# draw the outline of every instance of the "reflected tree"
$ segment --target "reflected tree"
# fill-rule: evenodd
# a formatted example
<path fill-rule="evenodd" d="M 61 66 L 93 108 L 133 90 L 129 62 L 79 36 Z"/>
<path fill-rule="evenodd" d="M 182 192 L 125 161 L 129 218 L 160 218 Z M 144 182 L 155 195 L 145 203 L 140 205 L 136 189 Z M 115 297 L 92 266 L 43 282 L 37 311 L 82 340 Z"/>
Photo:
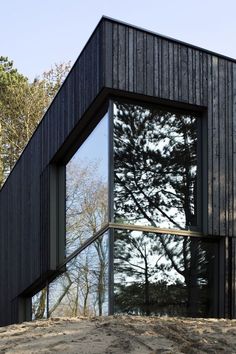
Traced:
<path fill-rule="evenodd" d="M 197 125 L 199 121 L 195 116 L 174 113 L 158 109 L 150 109 L 136 105 L 116 103 L 114 111 L 114 179 L 115 191 L 114 195 L 115 205 L 115 219 L 121 221 L 146 224 L 154 226 L 181 229 L 197 227 Z"/>
<path fill-rule="evenodd" d="M 47 317 L 47 289 L 46 287 L 33 296 L 32 301 L 32 319 L 38 320 L 36 319 L 42 319 Z"/>
<path fill-rule="evenodd" d="M 107 181 L 104 181 L 104 178 L 97 173 L 99 162 L 93 162 L 87 163 L 80 160 L 72 160 L 67 164 L 66 183 L 66 254 L 67 256 L 80 247 L 84 241 L 95 235 L 108 220 L 108 198 Z"/>
<path fill-rule="evenodd" d="M 114 216 L 115 222 L 148 225 L 161 228 L 190 229 L 194 230 L 198 227 L 197 212 L 197 207 L 199 195 L 197 181 L 197 141 L 199 120 L 196 116 L 170 112 L 160 109 L 153 109 L 136 105 L 116 103 L 114 107 Z M 202 300 L 199 290 L 207 286 L 209 278 L 208 270 L 214 256 L 203 243 L 194 241 L 190 238 L 176 237 L 167 234 L 162 236 L 151 234 L 139 233 L 134 237 L 134 233 L 122 235 L 118 233 L 115 239 L 115 274 L 117 271 L 116 286 L 116 300 L 128 304 L 128 298 L 134 298 L 128 293 L 136 288 L 135 294 L 138 298 L 142 297 L 142 306 L 137 308 L 143 313 L 150 314 L 158 303 L 167 304 L 167 298 L 170 305 L 174 301 L 186 309 L 183 314 L 195 316 L 199 313 L 203 314 L 200 303 L 204 301 L 206 310 L 206 298 Z M 169 313 L 176 314 L 169 307 Z M 159 294 L 159 299 L 155 296 L 152 294 Z"/>
<path fill-rule="evenodd" d="M 216 266 L 215 257 L 217 245 L 213 242 L 209 242 L 196 238 L 190 240 L 190 238 L 165 234 L 154 234 L 136 231 L 115 231 L 114 261 L 115 305 L 115 312 L 152 315 L 204 316 L 210 316 L 216 313 L 213 302 L 213 296 L 216 291 L 217 279 L 213 279 L 213 270 Z M 163 247 L 163 241 L 166 243 Z"/>
<path fill-rule="evenodd" d="M 101 315 L 107 313 L 107 283 L 108 249 L 107 244 L 108 244 L 106 236 L 102 236 L 89 246 L 67 264 L 67 270 L 63 274 L 50 284 L 49 293 L 49 316 L 67 316 L 71 317 L 81 315 L 87 316 L 92 315 Z"/>
<path fill-rule="evenodd" d="M 93 244 L 97 254 L 98 258 L 97 269 L 93 270 L 94 275 L 96 280 L 95 284 L 97 284 L 97 288 L 96 292 L 97 296 L 95 304 L 95 308 L 98 307 L 98 315 L 101 316 L 104 314 L 103 310 L 103 306 L 104 304 L 107 300 L 106 296 L 108 280 L 107 278 L 108 266 L 108 239 L 104 248 L 104 240 L 100 237 Z M 107 308 L 106 311 L 107 313 Z"/>
<path fill-rule="evenodd" d="M 67 265 L 67 271 L 50 285 L 50 298 L 49 315 L 59 314 L 69 316 L 98 314 L 102 316 L 104 305 L 106 301 L 107 281 L 106 281 L 108 261 L 107 249 L 107 241 L 105 242 L 103 237 L 99 237 L 89 246 L 70 262 Z M 86 163 L 78 159 L 75 159 L 70 161 L 67 166 L 66 197 L 66 252 L 67 256 L 77 249 L 89 238 L 94 236 L 108 220 L 107 213 L 107 184 L 103 177 L 98 175 L 98 161 Z"/>

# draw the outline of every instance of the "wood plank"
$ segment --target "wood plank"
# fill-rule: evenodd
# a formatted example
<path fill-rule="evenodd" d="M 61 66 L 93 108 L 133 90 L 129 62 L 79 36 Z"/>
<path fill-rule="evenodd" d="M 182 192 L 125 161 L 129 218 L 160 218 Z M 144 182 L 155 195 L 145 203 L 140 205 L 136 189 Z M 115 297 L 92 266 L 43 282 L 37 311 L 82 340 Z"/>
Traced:
<path fill-rule="evenodd" d="M 161 77 L 159 61 L 159 50 L 160 52 L 159 45 L 159 40 L 158 38 L 154 38 L 154 96 L 159 97 L 160 93 L 159 95 L 160 89 L 159 90 L 160 84 L 160 77 Z"/>
<path fill-rule="evenodd" d="M 136 61 L 137 59 L 136 67 L 136 92 L 142 94 L 144 93 L 144 86 L 145 88 L 144 77 L 144 35 L 141 31 L 137 31 L 136 44 Z"/>
<path fill-rule="evenodd" d="M 174 44 L 174 100 L 177 101 L 179 100 L 179 46 L 176 44 Z"/>
<path fill-rule="evenodd" d="M 172 100 L 174 99 L 174 48 L 173 43 L 168 42 L 168 51 L 169 63 L 168 68 L 169 74 L 168 72 L 169 82 L 168 81 L 169 88 L 169 99 Z"/>
<path fill-rule="evenodd" d="M 235 236 L 236 234 L 236 217 L 235 219 L 236 211 L 236 138 L 235 140 L 236 132 L 236 83 L 236 62 L 234 65 L 233 63 L 232 74 L 233 94 L 232 104 L 233 116 L 232 128 L 233 134 L 233 183 L 233 192 L 232 196 L 233 200 L 233 208 L 232 212 L 233 216 L 233 236 Z"/>
<path fill-rule="evenodd" d="M 181 67 L 181 101 L 186 102 L 190 101 L 188 96 L 189 94 L 188 79 L 188 51 L 187 47 L 183 46 L 182 45 L 180 53 Z"/>
<path fill-rule="evenodd" d="M 113 67 L 113 86 L 111 87 L 117 88 L 119 87 L 118 74 L 119 73 L 118 66 L 119 65 L 118 60 L 118 25 L 114 24 L 113 25 L 113 45 L 112 49 Z"/>
<path fill-rule="evenodd" d="M 129 90 L 129 29 L 127 28 L 125 28 L 125 90 Z"/>
<path fill-rule="evenodd" d="M 112 87 L 113 80 L 112 51 L 113 39 L 112 41 L 113 31 L 113 26 L 111 22 L 107 21 L 104 23 L 105 29 L 104 48 L 105 52 L 104 57 L 104 62 L 103 66 L 104 70 L 104 77 L 105 75 L 104 83 L 106 87 Z"/>
<path fill-rule="evenodd" d="M 118 86 L 117 88 L 121 90 L 125 90 L 126 88 L 126 30 L 124 26 L 119 25 L 118 28 Z"/>
<path fill-rule="evenodd" d="M 162 40 L 161 43 L 161 74 L 162 72 L 161 79 L 161 97 L 164 98 L 168 99 L 169 97 L 169 59 L 168 42 L 164 40 Z"/>
<path fill-rule="evenodd" d="M 129 28 L 128 31 L 128 66 L 127 64 L 128 70 L 128 90 L 131 92 L 135 91 L 134 90 L 134 51 L 134 33 L 133 29 Z"/>
<path fill-rule="evenodd" d="M 147 35 L 146 38 L 146 67 L 146 94 L 152 96 L 154 95 L 154 40 L 153 36 Z"/>
<path fill-rule="evenodd" d="M 196 88 L 195 86 L 196 92 L 195 94 L 196 96 L 195 104 L 200 105 L 201 103 L 201 93 L 200 76 L 200 55 L 199 51 L 196 51 L 195 54 L 195 73 L 196 77 L 195 82 Z"/>
<path fill-rule="evenodd" d="M 191 104 L 193 104 L 193 55 L 192 50 L 191 48 L 187 48 L 188 66 L 187 70 L 188 74 L 187 76 L 188 82 L 188 102 Z"/>
<path fill-rule="evenodd" d="M 207 107 L 208 103 L 208 55 L 205 53 L 203 53 L 202 58 L 202 87 L 201 91 L 202 95 L 201 100 L 201 104 L 206 107 Z"/>
<path fill-rule="evenodd" d="M 226 115 L 225 108 L 226 104 L 225 87 L 226 82 L 225 79 L 225 62 L 222 58 L 219 61 L 219 84 L 218 82 L 219 90 L 218 104 L 219 106 L 219 143 L 218 141 L 219 147 L 219 183 L 220 187 L 219 194 L 220 212 L 219 210 L 220 216 L 220 235 L 225 236 L 226 232 L 226 194 L 225 196 L 226 190 L 226 183 L 227 179 L 226 172 L 226 153 L 228 152 L 226 149 Z"/>
<path fill-rule="evenodd" d="M 233 133 L 233 82 L 232 67 L 232 63 L 228 61 L 227 66 L 227 92 L 226 90 L 227 103 L 226 107 L 227 111 L 227 130 L 226 137 L 228 137 L 228 159 L 227 157 L 228 163 L 228 189 L 226 193 L 228 200 L 228 233 L 231 238 L 233 235 L 233 138 L 234 140 Z"/>
<path fill-rule="evenodd" d="M 219 167 L 219 108 L 219 103 L 218 99 L 219 93 L 219 77 L 218 58 L 213 56 L 212 61 L 212 90 L 213 94 L 212 99 L 212 120 L 213 118 L 212 125 L 212 171 L 213 175 L 212 184 L 213 209 L 212 211 L 213 217 L 213 235 L 219 235 L 220 229 L 219 221 L 220 219 L 220 204 L 219 185 L 220 179 L 219 172 L 220 174 Z M 198 97 L 198 103 L 200 98 Z"/>

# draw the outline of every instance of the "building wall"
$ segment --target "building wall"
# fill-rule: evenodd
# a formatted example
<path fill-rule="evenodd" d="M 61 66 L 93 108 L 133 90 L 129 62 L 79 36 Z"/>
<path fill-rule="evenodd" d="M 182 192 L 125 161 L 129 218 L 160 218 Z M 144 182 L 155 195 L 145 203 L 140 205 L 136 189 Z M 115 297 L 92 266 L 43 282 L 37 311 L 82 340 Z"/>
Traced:
<path fill-rule="evenodd" d="M 166 104 L 176 104 L 201 110 L 207 119 L 207 153 L 208 173 L 206 197 L 207 201 L 207 226 L 204 231 L 211 235 L 231 237 L 236 235 L 235 211 L 236 207 L 236 165 L 235 160 L 236 144 L 234 135 L 236 131 L 236 62 L 228 58 L 167 38 L 108 19 L 103 18 L 82 52 L 69 75 L 3 187 L 0 196 L 0 325 L 18 321 L 18 306 L 17 297 L 33 285 L 40 284 L 53 268 L 50 261 L 52 254 L 50 247 L 50 164 L 60 152 L 66 149 L 81 129 L 85 126 L 87 117 L 94 118 L 87 113 L 89 107 L 95 107 L 109 95 L 116 94 L 159 101 Z M 228 257 L 231 251 L 226 246 L 226 253 L 222 255 L 224 261 L 222 277 L 231 266 Z M 226 298 L 225 305 L 225 313 L 229 312 L 230 304 Z M 229 288 L 234 283 L 231 279 L 225 286 Z M 229 273 L 231 277 L 234 272 L 234 268 Z"/>
<path fill-rule="evenodd" d="M 105 86 L 137 94 L 146 95 L 189 105 L 199 106 L 207 115 L 207 126 L 208 132 L 207 136 L 208 158 L 208 224 L 207 233 L 213 235 L 232 236 L 236 235 L 236 221 L 234 216 L 236 209 L 236 181 L 235 158 L 236 145 L 234 135 L 236 127 L 236 62 L 212 53 L 172 40 L 125 25 L 106 21 L 105 26 L 106 50 L 105 56 L 106 60 Z"/>
<path fill-rule="evenodd" d="M 20 294 L 32 284 L 40 280 L 42 274 L 46 273 L 49 266 L 49 239 L 49 167 L 50 162 L 74 128 L 79 122 L 83 114 L 99 92 L 103 86 L 101 69 L 102 43 L 101 23 L 89 40 L 59 92 L 45 115 L 42 121 L 14 168 L 2 189 L 0 195 L 0 325 L 17 321 L 17 305 L 12 306 L 11 302 Z"/>

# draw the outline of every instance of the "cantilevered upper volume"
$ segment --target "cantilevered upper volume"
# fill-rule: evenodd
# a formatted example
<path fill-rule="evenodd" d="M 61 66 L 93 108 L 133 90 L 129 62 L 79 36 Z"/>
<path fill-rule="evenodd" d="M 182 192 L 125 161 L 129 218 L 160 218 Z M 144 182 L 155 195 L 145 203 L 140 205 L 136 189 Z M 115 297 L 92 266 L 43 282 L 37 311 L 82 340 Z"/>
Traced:
<path fill-rule="evenodd" d="M 0 194 L 0 324 L 5 325 L 46 314 L 51 315 L 63 307 L 69 311 L 68 299 L 78 290 L 78 302 L 70 306 L 78 312 L 83 307 L 84 314 L 123 313 L 235 317 L 235 257 L 234 253 L 236 230 L 235 204 L 236 196 L 235 146 L 236 118 L 236 60 L 106 17 L 102 17 L 4 185 Z M 150 275 L 142 263 L 148 260 L 138 256 L 145 250 L 131 248 L 139 243 L 148 247 Z M 88 289 L 88 303 L 80 296 Z M 60 293 L 63 286 L 71 293 Z M 37 308 L 40 298 L 45 307 Z M 137 299 L 134 307 L 128 298 Z M 176 281 L 170 278 L 174 271 Z M 129 269 L 125 261 L 132 263 Z M 123 260 L 120 254 L 122 249 L 124 254 Z M 89 262 L 85 268 L 85 258 Z M 140 271 L 138 284 L 138 267 Z"/>

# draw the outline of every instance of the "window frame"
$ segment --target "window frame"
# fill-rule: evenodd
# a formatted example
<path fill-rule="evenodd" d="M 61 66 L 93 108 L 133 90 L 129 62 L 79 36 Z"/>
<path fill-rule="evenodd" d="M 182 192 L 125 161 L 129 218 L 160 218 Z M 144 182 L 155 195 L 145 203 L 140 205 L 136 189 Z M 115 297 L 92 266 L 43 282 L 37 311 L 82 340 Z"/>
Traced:
<path fill-rule="evenodd" d="M 115 306 L 114 305 L 114 235 L 115 229 L 124 230 L 148 231 L 155 233 L 163 234 L 167 233 L 186 237 L 213 238 L 207 234 L 207 194 L 207 176 L 208 178 L 207 169 L 207 115 L 204 109 L 183 108 L 173 102 L 166 102 L 166 104 L 151 101 L 151 102 L 119 96 L 120 97 L 111 96 L 109 102 L 109 111 L 108 109 L 110 126 L 109 133 L 109 216 L 110 239 L 109 280 L 109 315 L 113 315 Z M 114 102 L 124 102 L 128 104 L 137 104 L 147 108 L 158 107 L 162 108 L 170 112 L 177 113 L 175 112 L 188 114 L 192 112 L 199 120 L 200 128 L 197 133 L 198 144 L 197 147 L 197 168 L 198 172 L 197 187 L 200 198 L 198 198 L 197 207 L 197 219 L 200 227 L 198 231 L 188 230 L 167 229 L 144 226 L 127 224 L 119 224 L 114 221 L 114 138 L 113 132 L 114 130 Z M 218 240 L 220 249 L 220 237 L 214 237 L 215 240 Z M 221 305 L 219 300 L 218 307 Z M 215 270 L 215 276 L 218 276 Z M 218 283 L 220 287 L 220 278 Z"/>
<path fill-rule="evenodd" d="M 109 315 L 114 314 L 114 233 L 115 229 L 124 230 L 134 230 L 162 234 L 168 233 L 181 236 L 192 237 L 213 238 L 213 237 L 207 234 L 208 219 L 207 210 L 207 189 L 208 185 L 207 178 L 207 113 L 205 109 L 201 107 L 195 109 L 186 104 L 184 109 L 174 102 L 159 103 L 151 102 L 124 97 L 120 95 L 119 97 L 111 95 L 98 113 L 92 114 L 80 133 L 76 135 L 76 139 L 72 139 L 66 151 L 52 162 L 52 177 L 50 186 L 53 192 L 50 196 L 51 211 L 56 209 L 56 215 L 50 219 L 51 227 L 51 235 L 54 231 L 54 238 L 52 244 L 57 240 L 57 251 L 59 256 L 56 261 L 56 271 L 48 277 L 47 288 L 49 290 L 49 283 L 66 270 L 66 264 L 69 262 L 103 234 L 107 231 L 109 240 L 108 297 Z M 140 105 L 147 108 L 158 107 L 162 108 L 169 112 L 187 114 L 192 113 L 201 121 L 201 126 L 198 130 L 198 145 L 197 158 L 198 180 L 198 192 L 200 189 L 200 198 L 198 198 L 197 212 L 199 213 L 198 220 L 200 220 L 201 226 L 201 231 L 185 230 L 167 229 L 136 225 L 114 223 L 114 142 L 113 137 L 114 123 L 113 119 L 114 115 L 114 102 L 121 102 Z M 93 131 L 106 113 L 108 116 L 108 222 L 95 235 L 88 239 L 77 249 L 67 257 L 62 257 L 65 253 L 65 223 L 66 219 L 65 214 L 65 169 L 67 163 Z M 214 239 L 219 241 L 219 249 L 222 254 L 222 238 L 214 236 Z M 219 287 L 221 282 L 219 278 Z M 50 297 L 48 293 L 47 299 Z M 221 302 L 219 300 L 219 308 Z"/>
<path fill-rule="evenodd" d="M 114 138 L 114 111 L 113 107 L 115 102 L 124 103 L 134 105 L 138 105 L 149 108 L 159 108 L 167 111 L 168 112 L 187 114 L 193 114 L 198 118 L 197 141 L 198 141 L 197 148 L 197 196 L 198 194 L 197 203 L 197 230 L 185 229 L 186 230 L 174 229 L 165 229 L 168 230 L 173 230 L 175 234 L 183 235 L 187 230 L 188 235 L 194 235 L 196 233 L 202 236 L 207 235 L 207 182 L 208 177 L 207 170 L 207 116 L 205 110 L 201 109 L 181 108 L 172 102 L 168 104 L 148 102 L 140 100 L 118 97 L 113 96 L 110 100 L 109 105 L 110 141 L 109 147 L 110 151 L 109 160 L 109 185 L 110 215 L 109 222 L 113 224 L 117 224 L 114 219 Z M 123 224 L 125 227 L 130 225 L 128 222 Z M 161 231 L 163 228 L 156 228 L 156 229 Z"/>
<path fill-rule="evenodd" d="M 71 256 L 79 253 L 103 231 L 103 229 L 106 229 L 107 224 L 93 236 L 87 240 L 84 244 L 72 253 L 72 255 L 66 256 L 66 205 L 65 201 L 66 193 L 66 165 L 96 128 L 106 114 L 108 117 L 108 137 L 109 135 L 109 101 L 107 101 L 101 105 L 99 110 L 85 118 L 87 118 L 87 122 L 81 121 L 81 129 L 78 134 L 74 134 L 65 142 L 65 146 L 54 158 L 50 167 L 50 262 L 53 266 L 52 269 L 57 271 L 67 263 L 67 261 L 71 260 Z M 109 177 L 109 139 L 108 141 L 108 179 Z M 109 195 L 108 197 L 108 202 L 109 204 Z M 108 204 L 108 210 L 110 208 Z"/>

